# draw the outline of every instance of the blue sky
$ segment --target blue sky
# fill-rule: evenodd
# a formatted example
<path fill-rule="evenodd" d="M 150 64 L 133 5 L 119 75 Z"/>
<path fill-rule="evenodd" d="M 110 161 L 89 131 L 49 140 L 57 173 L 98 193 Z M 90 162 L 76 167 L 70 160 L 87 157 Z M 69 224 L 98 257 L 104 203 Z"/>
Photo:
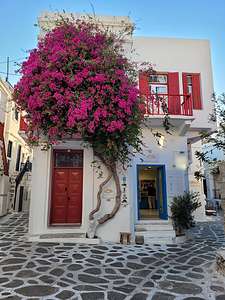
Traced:
<path fill-rule="evenodd" d="M 163 0 L 159 1 L 153 0 L 65 0 L 13 0 L 5 1 L 1 0 L 0 9 L 0 72 L 6 71 L 6 57 L 9 56 L 11 60 L 20 60 L 27 56 L 25 51 L 35 47 L 37 42 L 38 28 L 34 26 L 40 13 L 44 11 L 60 11 L 63 9 L 69 12 L 91 13 L 93 5 L 96 14 L 113 15 L 128 15 L 133 19 L 137 26 L 136 35 L 167 37 L 202 38 L 210 40 L 211 45 L 215 92 L 220 93 L 225 92 L 225 0 Z M 14 83 L 18 80 L 18 76 L 9 76 L 10 82 Z M 10 72 L 14 73 L 16 67 L 12 61 L 10 64 Z M 5 75 L 0 73 L 3 78 Z"/>

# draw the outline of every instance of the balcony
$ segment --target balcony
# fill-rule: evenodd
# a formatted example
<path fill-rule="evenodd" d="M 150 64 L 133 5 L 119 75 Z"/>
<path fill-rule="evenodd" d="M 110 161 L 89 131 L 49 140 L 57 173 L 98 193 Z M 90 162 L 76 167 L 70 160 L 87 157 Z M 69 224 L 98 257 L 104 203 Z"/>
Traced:
<path fill-rule="evenodd" d="M 163 94 L 151 94 L 146 100 L 146 113 L 145 111 L 146 116 L 158 116 L 162 115 L 163 116 L 167 115 L 180 117 L 185 116 L 193 116 L 193 112 L 192 101 L 191 95 L 183 95 L 179 94 L 175 95 Z"/>
<path fill-rule="evenodd" d="M 173 127 L 177 129 L 178 134 L 182 136 L 186 134 L 190 127 L 193 120 L 194 120 L 193 113 L 192 99 L 191 95 L 175 94 L 169 95 L 171 94 L 152 94 L 146 98 L 146 105 L 145 118 L 151 122 L 151 126 L 156 127 L 162 127 L 164 116 L 168 115 L 170 119 L 169 122 Z"/>
<path fill-rule="evenodd" d="M 24 118 L 22 115 L 20 118 L 19 131 L 22 131 L 23 132 L 27 130 L 27 123 L 26 123 Z"/>

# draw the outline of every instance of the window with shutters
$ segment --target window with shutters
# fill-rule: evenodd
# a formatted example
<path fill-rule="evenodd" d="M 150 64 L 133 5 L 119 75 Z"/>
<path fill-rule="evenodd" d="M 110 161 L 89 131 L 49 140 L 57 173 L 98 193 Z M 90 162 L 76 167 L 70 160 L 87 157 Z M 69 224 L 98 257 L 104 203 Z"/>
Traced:
<path fill-rule="evenodd" d="M 194 109 L 202 109 L 201 89 L 200 78 L 200 74 L 198 73 L 184 73 L 182 74 L 183 82 L 183 93 L 186 94 L 190 94 L 192 98 L 193 108 Z"/>
<path fill-rule="evenodd" d="M 162 115 L 167 113 L 173 115 L 184 115 L 191 116 L 193 112 L 192 111 L 192 102 L 191 98 L 188 94 L 188 91 L 185 96 L 180 93 L 179 80 L 179 72 L 156 73 L 148 75 L 147 73 L 142 72 L 139 76 L 139 87 L 141 96 L 145 99 L 146 103 L 146 115 Z"/>

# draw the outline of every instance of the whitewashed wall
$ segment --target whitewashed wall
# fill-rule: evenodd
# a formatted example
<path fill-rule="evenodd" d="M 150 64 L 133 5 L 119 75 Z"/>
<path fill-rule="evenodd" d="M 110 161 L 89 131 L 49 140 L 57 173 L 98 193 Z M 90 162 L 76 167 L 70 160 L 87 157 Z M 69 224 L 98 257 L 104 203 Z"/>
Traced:
<path fill-rule="evenodd" d="M 190 191 L 199 193 L 199 200 L 201 204 L 201 206 L 194 212 L 194 216 L 196 221 L 205 221 L 206 219 L 205 211 L 206 199 L 204 192 L 203 185 L 203 180 L 201 179 L 197 180 L 195 176 L 195 171 L 199 171 L 204 174 L 204 171 L 202 163 L 197 158 L 195 154 L 196 151 L 201 151 L 202 147 L 201 140 L 197 142 L 192 144 L 191 147 L 191 161 L 189 165 L 189 171 L 188 169 L 189 179 L 189 187 Z"/>
<path fill-rule="evenodd" d="M 136 156 L 132 163 L 132 167 L 125 171 L 119 167 L 118 169 L 121 183 L 125 176 L 126 178 L 127 187 L 126 189 L 127 204 L 124 208 L 123 204 L 115 217 L 104 224 L 99 226 L 97 230 L 97 235 L 105 241 L 119 242 L 120 232 L 134 232 L 134 225 L 138 222 L 137 217 L 137 170 L 136 166 L 140 164 L 156 164 L 165 165 L 166 171 L 168 205 L 176 194 L 181 194 L 187 189 L 186 182 L 186 159 L 187 153 L 186 142 L 186 138 L 177 136 L 175 132 L 173 136 L 167 135 L 165 138 L 163 147 L 159 147 L 149 130 L 144 130 L 144 142 L 146 145 L 143 150 L 143 154 Z M 49 219 L 51 195 L 51 160 L 52 150 L 42 151 L 40 147 L 35 147 L 34 151 L 32 181 L 32 189 L 30 211 L 30 217 L 29 234 L 32 236 L 51 233 L 86 233 L 88 226 L 88 215 L 96 204 L 96 197 L 99 185 L 107 175 L 106 171 L 103 167 L 103 177 L 100 179 L 91 165 L 93 158 L 93 154 L 91 149 L 84 148 L 83 208 L 82 215 L 82 226 L 67 228 L 58 226 L 54 227 L 49 226 Z M 114 204 L 115 188 L 113 180 L 103 189 L 101 212 L 97 215 L 100 217 L 112 210 Z M 80 142 L 70 141 L 57 146 L 57 148 L 72 149 L 83 149 Z"/>

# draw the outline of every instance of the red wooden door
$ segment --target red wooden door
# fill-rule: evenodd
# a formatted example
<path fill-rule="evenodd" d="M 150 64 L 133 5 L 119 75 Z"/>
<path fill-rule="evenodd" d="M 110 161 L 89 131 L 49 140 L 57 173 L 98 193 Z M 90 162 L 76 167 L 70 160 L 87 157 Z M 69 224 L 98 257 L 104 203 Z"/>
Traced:
<path fill-rule="evenodd" d="M 67 218 L 67 222 L 70 223 L 81 223 L 82 207 L 82 196 L 83 176 L 83 170 L 78 168 L 77 169 L 73 168 L 75 169 L 69 169 L 68 172 L 68 191 Z"/>
<path fill-rule="evenodd" d="M 66 223 L 67 207 L 67 192 L 68 174 L 68 170 L 66 169 L 60 168 L 58 168 L 54 169 L 53 179 L 54 177 L 53 184 L 52 205 L 52 212 L 51 216 L 52 218 L 51 223 Z"/>
<path fill-rule="evenodd" d="M 52 187 L 51 216 L 51 224 L 80 224 L 82 219 L 82 200 L 83 178 L 83 153 L 80 151 L 55 151 L 54 155 L 53 176 Z"/>

